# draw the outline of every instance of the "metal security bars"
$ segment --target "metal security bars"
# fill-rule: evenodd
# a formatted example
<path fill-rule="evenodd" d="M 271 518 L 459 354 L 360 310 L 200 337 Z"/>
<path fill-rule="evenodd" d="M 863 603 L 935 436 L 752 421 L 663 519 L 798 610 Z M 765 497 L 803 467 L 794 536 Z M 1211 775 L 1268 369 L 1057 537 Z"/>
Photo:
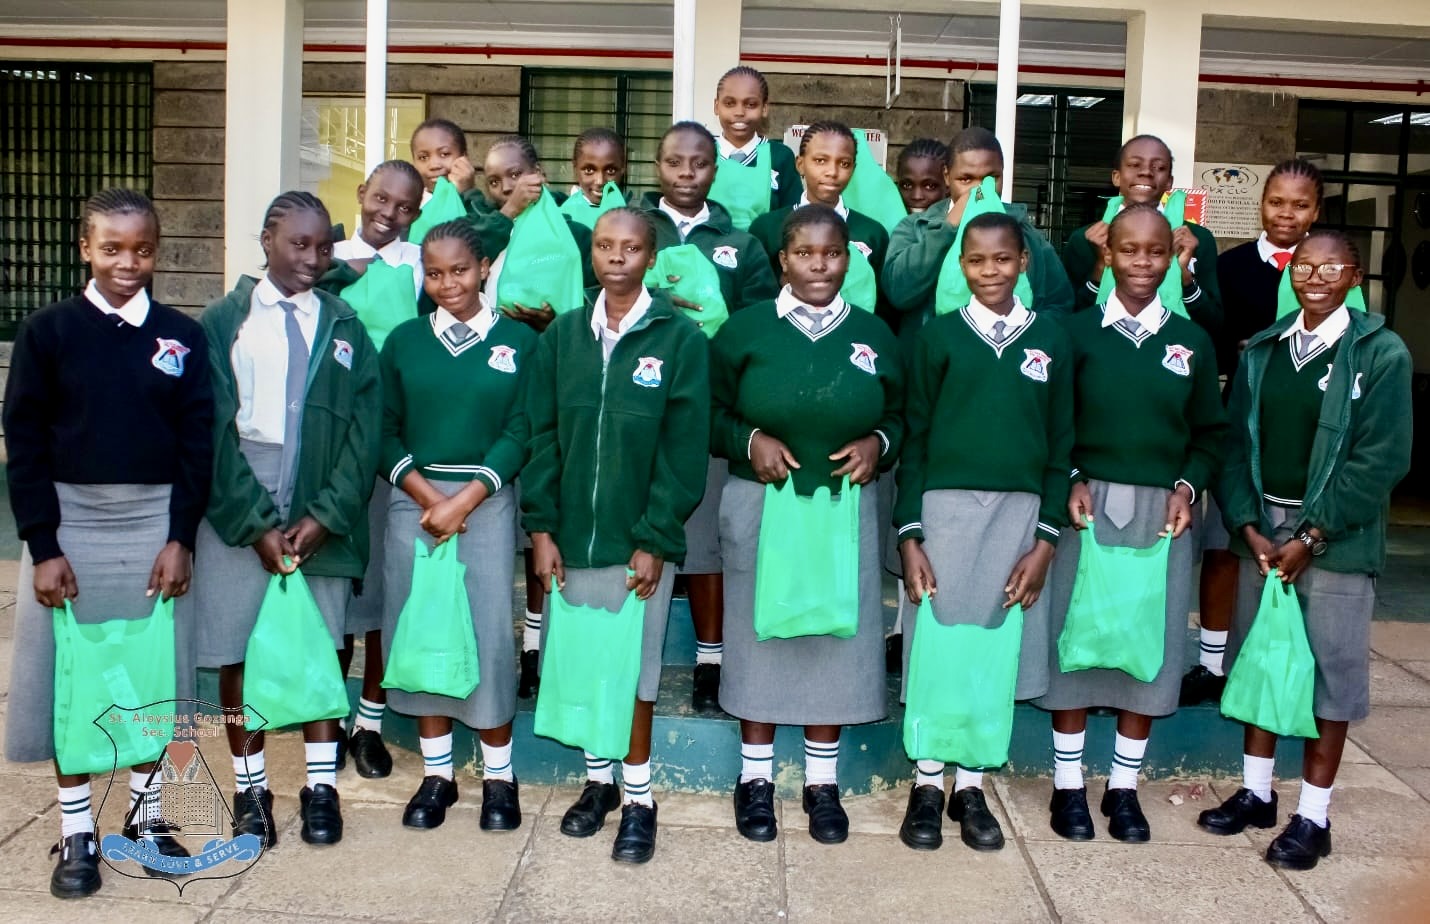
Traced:
<path fill-rule="evenodd" d="M 152 64 L 115 65 L 0 61 L 0 236 L 0 336 L 9 339 L 28 312 L 78 292 L 87 277 L 77 251 L 77 221 L 85 198 L 108 186 L 127 186 L 149 193 L 152 181 Z"/>

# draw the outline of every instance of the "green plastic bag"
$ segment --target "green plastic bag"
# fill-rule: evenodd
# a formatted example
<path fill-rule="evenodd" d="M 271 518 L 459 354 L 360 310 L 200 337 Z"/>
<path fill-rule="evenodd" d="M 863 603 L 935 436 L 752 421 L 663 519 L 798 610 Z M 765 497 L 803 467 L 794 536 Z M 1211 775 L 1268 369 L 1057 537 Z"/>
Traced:
<path fill-rule="evenodd" d="M 1316 663 L 1307 638 L 1302 611 L 1294 588 L 1283 584 L 1273 568 L 1265 581 L 1259 608 L 1230 672 L 1221 701 L 1221 711 L 1226 716 L 1284 736 L 1319 738 L 1313 707 Z"/>
<path fill-rule="evenodd" d="M 640 671 L 645 603 L 631 590 L 618 612 L 587 606 L 568 605 L 553 580 L 542 668 L 542 678 L 534 718 L 534 732 L 608 760 L 621 760 L 628 754 Z"/>
<path fill-rule="evenodd" d="M 1289 314 L 1299 311 L 1301 307 L 1292 288 L 1290 273 L 1282 270 L 1281 278 L 1278 289 L 1277 314 L 1278 320 Z M 1356 286 L 1348 292 L 1345 303 L 1348 308 L 1359 310 L 1363 312 L 1367 310 L 1363 286 Z"/>
<path fill-rule="evenodd" d="M 550 192 L 544 189 L 539 199 L 515 218 L 509 243 L 502 256 L 503 264 L 497 286 L 497 305 L 505 309 L 517 304 L 534 309 L 548 303 L 557 315 L 584 306 L 583 257 L 561 211 Z"/>
<path fill-rule="evenodd" d="M 986 176 L 979 187 L 973 191 L 961 217 L 954 243 L 945 257 L 938 277 L 935 301 L 936 314 L 945 314 L 967 306 L 973 297 L 960 262 L 964 229 L 970 219 L 984 213 L 1006 214 L 1006 210 L 997 192 L 995 180 Z M 1034 294 L 1026 272 L 1020 274 L 1014 293 L 1026 309 L 1034 309 Z"/>
<path fill-rule="evenodd" d="M 173 601 L 156 601 L 150 616 L 138 619 L 113 619 L 98 623 L 77 624 L 70 601 L 52 611 L 55 651 L 53 730 L 56 760 L 63 774 L 104 774 L 157 759 L 173 736 L 173 721 L 133 721 L 134 716 L 113 714 L 124 721 L 110 721 L 111 706 L 130 711 L 176 699 L 176 676 Z M 171 707 L 159 711 L 173 713 Z"/>
<path fill-rule="evenodd" d="M 999 767 L 1008 762 L 1024 613 L 1020 604 L 1009 609 L 1001 626 L 986 628 L 976 625 L 943 626 L 934 616 L 930 598 L 926 595 L 916 614 L 916 628 L 910 656 L 903 730 L 903 742 L 910 760 L 935 760 L 971 769 Z"/>
<path fill-rule="evenodd" d="M 873 218 L 892 233 L 896 225 L 908 214 L 896 183 L 875 160 L 868 144 L 866 130 L 854 131 L 856 143 L 856 155 L 854 169 L 850 180 L 843 194 L 845 204 L 851 209 Z"/>
<path fill-rule="evenodd" d="M 1167 573 L 1171 536 L 1162 537 L 1148 548 L 1109 547 L 1097 544 L 1094 523 L 1088 522 L 1081 544 L 1071 601 L 1058 645 L 1060 668 L 1065 673 L 1088 669 L 1118 669 L 1143 682 L 1151 682 L 1162 668 L 1165 652 Z"/>
<path fill-rule="evenodd" d="M 849 251 L 849 266 L 840 293 L 846 303 L 873 313 L 877 302 L 877 281 L 875 273 L 868 259 L 859 248 L 851 244 Z"/>
<path fill-rule="evenodd" d="M 432 196 L 422 208 L 418 217 L 408 229 L 407 240 L 420 246 L 429 230 L 440 224 L 463 217 L 468 213 L 460 193 L 452 182 L 445 177 L 439 177 L 434 184 Z"/>
<path fill-rule="evenodd" d="M 373 260 L 367 267 L 360 279 L 342 291 L 340 297 L 354 309 L 376 347 L 380 350 L 387 336 L 400 324 L 418 316 L 417 300 L 411 266 L 392 266 L 380 260 Z"/>
<path fill-rule="evenodd" d="M 1185 318 L 1189 316 L 1182 298 L 1183 289 L 1180 264 L 1174 253 L 1171 264 L 1163 281 L 1158 288 L 1158 298 L 1162 305 L 1170 311 Z M 1173 231 L 1185 225 L 1185 192 L 1177 189 L 1169 195 L 1163 207 L 1163 211 Z M 1104 305 L 1115 289 L 1115 281 L 1110 267 L 1104 269 L 1097 295 L 1097 304 Z M 1115 196 L 1110 199 L 1102 221 L 1110 223 L 1122 209 L 1123 196 Z"/>
<path fill-rule="evenodd" d="M 334 644 L 323 617 L 300 569 L 288 575 L 272 575 L 246 649 L 243 693 L 245 705 L 251 708 L 248 725 L 252 731 L 271 730 L 312 721 L 345 717 L 349 711 L 348 694 Z"/>
<path fill-rule="evenodd" d="M 459 559 L 457 545 L 460 537 L 454 536 L 430 552 L 421 538 L 414 539 L 415 549 L 410 593 L 399 615 L 381 685 L 413 693 L 428 693 L 462 699 L 470 695 L 480 681 L 477 644 L 468 597 L 464 582 L 466 568 Z"/>
<path fill-rule="evenodd" d="M 731 217 L 734 227 L 747 232 L 754 219 L 770 210 L 772 185 L 772 172 L 770 146 L 772 142 L 767 139 L 757 145 L 755 163 L 752 167 L 727 157 L 717 157 L 716 175 L 708 197 L 724 207 Z"/>
<path fill-rule="evenodd" d="M 592 205 L 583 191 L 578 190 L 568 197 L 559 209 L 566 216 L 590 229 L 594 229 L 597 219 L 603 214 L 612 209 L 627 205 L 627 200 L 617 184 L 613 181 L 604 184 L 600 205 Z"/>
<path fill-rule="evenodd" d="M 767 483 L 757 549 L 754 628 L 758 640 L 827 635 L 848 639 L 857 633 L 859 614 L 859 523 L 860 487 L 844 476 L 839 498 L 834 498 L 827 486 L 821 485 L 810 498 L 797 495 L 791 477 L 779 488 Z"/>
<path fill-rule="evenodd" d="M 647 287 L 666 289 L 670 294 L 702 307 L 702 311 L 680 308 L 681 312 L 697 324 L 708 338 L 713 338 L 729 315 L 720 285 L 719 270 L 694 244 L 682 244 L 659 251 L 654 266 L 646 272 L 643 282 Z M 673 277 L 679 280 L 673 284 L 669 280 Z"/>

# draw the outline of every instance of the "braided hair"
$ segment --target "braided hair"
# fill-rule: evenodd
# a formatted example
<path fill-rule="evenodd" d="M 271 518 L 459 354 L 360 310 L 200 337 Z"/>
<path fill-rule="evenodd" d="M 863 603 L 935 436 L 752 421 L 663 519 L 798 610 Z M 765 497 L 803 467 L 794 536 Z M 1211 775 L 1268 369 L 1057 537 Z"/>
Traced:
<path fill-rule="evenodd" d="M 457 219 L 433 226 L 423 238 L 422 245 L 424 249 L 430 242 L 445 240 L 457 240 L 467 247 L 478 264 L 486 257 L 480 236 L 473 225 L 464 219 Z"/>
<path fill-rule="evenodd" d="M 1321 228 L 1310 231 L 1298 246 L 1297 250 L 1311 240 L 1318 239 L 1328 240 L 1344 248 L 1349 254 L 1355 266 L 1359 268 L 1363 266 L 1361 253 L 1359 247 L 1349 235 L 1338 229 Z"/>
<path fill-rule="evenodd" d="M 1170 237 L 1171 229 L 1163 214 L 1154 203 L 1148 202 L 1130 204 L 1117 214 L 1109 224 L 1108 239 L 1110 244 L 1112 236 L 1120 225 L 1124 223 L 1133 216 L 1150 214 L 1160 219 L 1161 226 L 1166 228 Z"/>
<path fill-rule="evenodd" d="M 755 80 L 758 84 L 762 103 L 769 100 L 769 87 L 767 79 L 763 73 L 756 69 L 745 65 L 740 65 L 730 69 L 723 74 L 717 83 L 716 94 L 718 96 L 725 83 L 729 78 L 738 76 L 747 77 Z"/>
<path fill-rule="evenodd" d="M 423 178 L 414 165 L 407 161 L 394 159 L 382 162 L 373 169 L 369 175 L 368 183 L 380 173 L 393 172 L 401 174 L 404 178 L 416 184 L 420 187 L 424 185 Z"/>
<path fill-rule="evenodd" d="M 467 153 L 467 141 L 465 133 L 455 122 L 444 118 L 429 118 L 421 123 L 414 131 L 409 146 L 415 145 L 415 138 L 425 130 L 438 130 L 447 134 L 458 151 L 464 157 Z"/>
<path fill-rule="evenodd" d="M 507 134 L 499 137 L 493 141 L 488 149 L 488 156 L 495 150 L 505 147 L 516 147 L 526 162 L 528 169 L 535 169 L 540 166 L 541 161 L 537 150 L 527 137 L 517 134 Z"/>
<path fill-rule="evenodd" d="M 628 206 L 621 206 L 607 210 L 597 219 L 595 229 L 599 229 L 611 216 L 620 216 L 632 218 L 640 224 L 647 248 L 653 256 L 656 250 L 656 227 L 649 215 L 639 208 Z"/>
<path fill-rule="evenodd" d="M 804 157 L 809 141 L 814 137 L 821 134 L 832 134 L 847 139 L 850 143 L 851 147 L 857 151 L 857 142 L 853 132 L 845 123 L 829 120 L 821 120 L 810 124 L 805 129 L 800 141 L 799 155 Z"/>
<path fill-rule="evenodd" d="M 283 219 L 295 212 L 311 211 L 321 215 L 331 225 L 329 213 L 323 202 L 311 193 L 299 190 L 290 190 L 280 194 L 268 205 L 263 222 L 263 231 L 271 230 Z"/>
<path fill-rule="evenodd" d="M 1006 213 L 984 212 L 967 221 L 963 228 L 962 249 L 967 249 L 970 231 L 1004 231 L 1012 236 L 1020 253 L 1027 250 L 1026 238 L 1019 221 Z"/>
<path fill-rule="evenodd" d="M 1269 188 L 1271 181 L 1279 177 L 1295 178 L 1304 179 L 1312 183 L 1315 190 L 1316 202 L 1318 206 L 1324 200 L 1324 180 L 1321 172 L 1313 163 L 1301 158 L 1295 158 L 1282 161 L 1275 165 L 1266 178 L 1266 188 Z"/>
<path fill-rule="evenodd" d="M 900 151 L 896 162 L 898 170 L 902 171 L 910 159 L 927 158 L 945 165 L 949 162 L 950 156 L 949 147 L 936 139 L 928 138 L 918 138 L 913 140 Z"/>
<path fill-rule="evenodd" d="M 786 219 L 783 226 L 781 240 L 781 251 L 787 250 L 796 235 L 805 228 L 826 225 L 836 229 L 842 244 L 847 248 L 850 242 L 848 226 L 842 217 L 831 207 L 816 202 L 793 210 Z"/>
<path fill-rule="evenodd" d="M 575 162 L 580 156 L 585 146 L 594 143 L 608 143 L 618 148 L 624 159 L 627 149 L 624 139 L 617 133 L 609 128 L 601 127 L 591 127 L 582 132 L 576 139 L 573 146 L 572 161 Z"/>
<path fill-rule="evenodd" d="M 103 189 L 86 200 L 82 208 L 79 233 L 81 239 L 88 238 L 92 228 L 92 218 L 97 215 L 136 214 L 148 215 L 154 223 L 156 238 L 160 229 L 160 220 L 154 205 L 148 197 L 136 190 L 118 187 Z"/>

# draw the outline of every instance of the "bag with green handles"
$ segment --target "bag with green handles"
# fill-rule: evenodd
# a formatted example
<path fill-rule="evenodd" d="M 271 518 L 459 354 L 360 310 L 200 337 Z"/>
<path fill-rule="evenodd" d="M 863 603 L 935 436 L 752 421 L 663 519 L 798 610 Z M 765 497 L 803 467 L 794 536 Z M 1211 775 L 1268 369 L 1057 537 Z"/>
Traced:
<path fill-rule="evenodd" d="M 1081 542 L 1074 586 L 1062 633 L 1058 640 L 1059 666 L 1064 673 L 1087 669 L 1118 669 L 1143 682 L 1151 682 L 1161 670 L 1165 655 L 1167 575 L 1171 536 L 1164 536 L 1148 548 L 1102 546 L 1096 540 L 1094 523 L 1089 521 Z"/>
<path fill-rule="evenodd" d="M 411 589 L 399 615 L 381 685 L 413 693 L 429 693 L 464 700 L 478 686 L 480 679 L 477 644 L 464 578 L 466 569 L 458 557 L 459 536 L 453 536 L 430 552 L 421 538 L 414 539 L 414 556 Z"/>
<path fill-rule="evenodd" d="M 1283 584 L 1276 569 L 1272 569 L 1266 579 L 1257 613 L 1229 673 L 1221 702 L 1221 711 L 1226 716 L 1283 736 L 1319 738 L 1314 712 L 1315 661 L 1306 633 L 1303 614 L 1294 587 Z"/>
<path fill-rule="evenodd" d="M 313 721 L 347 717 L 350 705 L 334 642 L 322 614 L 300 569 L 288 575 L 272 575 L 246 648 L 243 695 L 245 705 L 251 708 L 247 722 L 250 731 L 272 730 Z"/>
<path fill-rule="evenodd" d="M 547 303 L 558 315 L 584 306 L 583 258 L 565 218 L 549 190 L 543 189 L 540 198 L 524 210 L 514 221 L 509 243 L 502 256 L 503 264 L 497 285 L 497 303 L 500 308 L 508 309 L 518 304 L 528 308 L 538 308 Z"/>
<path fill-rule="evenodd" d="M 936 314 L 944 314 L 961 309 L 970 303 L 972 294 L 960 262 L 964 231 L 970 219 L 985 213 L 1006 214 L 1006 210 L 997 191 L 995 179 L 986 176 L 979 186 L 971 191 L 963 212 L 954 242 L 944 259 L 939 272 L 935 300 Z M 1019 274 L 1014 293 L 1025 308 L 1034 309 L 1034 294 L 1026 272 Z"/>
<path fill-rule="evenodd" d="M 600 204 L 593 205 L 582 190 L 578 190 L 567 198 L 560 208 L 562 213 L 576 222 L 594 230 L 597 219 L 606 212 L 626 205 L 627 201 L 616 182 L 608 182 L 603 186 Z"/>
<path fill-rule="evenodd" d="M 877 221 L 891 233 L 900 221 L 908 214 L 896 183 L 875 160 L 869 147 L 865 131 L 855 129 L 854 133 L 856 142 L 856 156 L 852 176 L 843 194 L 846 206 Z"/>
<path fill-rule="evenodd" d="M 694 244 L 681 244 L 658 251 L 654 265 L 645 274 L 643 281 L 646 287 L 664 289 L 670 294 L 700 307 L 699 311 L 682 307 L 678 309 L 696 324 L 708 338 L 712 339 L 729 316 L 720 283 L 719 271 L 713 262 Z"/>
<path fill-rule="evenodd" d="M 717 157 L 715 178 L 708 197 L 724 207 L 730 216 L 734 227 L 747 232 L 754 219 L 770 210 L 772 185 L 770 141 L 766 138 L 757 145 L 755 162 L 753 167 L 727 157 Z"/>
<path fill-rule="evenodd" d="M 1174 254 L 1166 275 L 1157 290 L 1158 298 L 1163 307 L 1185 318 L 1189 315 L 1182 298 L 1183 288 L 1181 274 L 1181 265 Z M 1177 190 L 1171 193 L 1163 207 L 1163 211 L 1173 231 L 1185 225 L 1185 192 Z M 1115 281 L 1110 266 L 1104 269 L 1098 290 L 1097 304 L 1105 306 L 1115 287 Z M 1110 199 L 1102 220 L 1110 224 L 1122 208 L 1123 196 L 1115 196 Z"/>
<path fill-rule="evenodd" d="M 408 229 L 407 240 L 420 246 L 428 231 L 440 224 L 463 217 L 468 213 L 460 193 L 452 182 L 447 177 L 439 177 L 435 182 L 432 195 L 422 208 L 418 217 Z"/>
<path fill-rule="evenodd" d="M 860 488 L 845 475 L 837 498 L 822 484 L 809 498 L 797 495 L 791 477 L 780 487 L 766 484 L 756 557 L 756 583 L 754 601 L 754 629 L 758 640 L 826 635 L 849 639 L 857 633 L 859 608 L 859 522 Z"/>
<path fill-rule="evenodd" d="M 840 290 L 840 296 L 849 304 L 873 313 L 876 307 L 878 295 L 876 275 L 869 260 L 859 248 L 852 243 L 849 249 L 849 263 L 844 282 Z"/>
<path fill-rule="evenodd" d="M 375 258 L 368 265 L 359 279 L 340 293 L 340 297 L 352 307 L 372 340 L 375 347 L 380 350 L 388 335 L 400 324 L 418 316 L 418 307 L 411 266 L 390 265 Z"/>

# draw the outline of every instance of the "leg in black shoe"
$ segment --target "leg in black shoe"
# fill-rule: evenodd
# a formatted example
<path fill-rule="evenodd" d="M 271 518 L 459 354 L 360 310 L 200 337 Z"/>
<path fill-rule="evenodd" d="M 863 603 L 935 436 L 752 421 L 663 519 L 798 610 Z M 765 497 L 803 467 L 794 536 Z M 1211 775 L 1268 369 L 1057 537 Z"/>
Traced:
<path fill-rule="evenodd" d="M 832 844 L 840 843 L 848 838 L 848 818 L 840 802 L 839 788 L 837 784 L 837 761 L 841 726 L 833 725 L 805 726 L 805 785 L 803 797 L 804 810 L 809 817 L 809 831 L 812 838 L 821 843 Z"/>
<path fill-rule="evenodd" d="M 251 787 L 236 792 L 233 797 L 233 833 L 235 837 L 247 834 L 257 837 L 265 850 L 277 846 L 278 834 L 273 814 L 273 795 L 266 787 L 255 788 Z"/>
<path fill-rule="evenodd" d="M 758 778 L 745 782 L 737 779 L 734 791 L 734 810 L 737 831 L 748 840 L 759 842 L 773 841 L 777 835 L 777 823 L 774 805 L 774 786 L 771 780 L 766 778 Z"/>
<path fill-rule="evenodd" d="M 343 836 L 343 823 L 336 784 L 335 751 L 343 734 L 336 719 L 304 723 L 303 728 L 304 744 L 307 755 L 307 784 L 300 793 L 300 811 L 303 822 L 300 835 L 304 842 L 317 845 L 337 844 Z"/>
<path fill-rule="evenodd" d="M 1055 833 L 1068 840 L 1085 841 L 1094 839 L 1095 832 L 1087 800 L 1086 787 L 1075 789 L 1054 789 L 1050 804 L 1051 826 Z"/>
<path fill-rule="evenodd" d="M 345 748 L 351 754 L 355 768 L 360 776 L 371 779 L 388 777 L 392 770 L 392 758 L 382 738 L 382 722 L 386 701 L 386 694 L 382 684 L 384 669 L 380 629 L 366 632 L 364 639 L 364 675 L 356 719 Z"/>
<path fill-rule="evenodd" d="M 688 597 L 697 643 L 697 662 L 694 673 L 694 684 L 692 694 L 692 709 L 701 714 L 719 714 L 721 710 L 718 703 L 720 676 L 720 658 L 723 651 L 723 624 L 724 602 L 723 577 L 722 573 L 685 575 Z"/>
<path fill-rule="evenodd" d="M 985 795 L 981 787 L 981 774 L 979 774 L 979 783 L 958 788 L 949 800 L 948 811 L 949 817 L 959 823 L 961 840 L 972 849 L 983 851 L 1002 850 L 1005 841 L 1001 826 L 988 807 Z M 966 771 L 960 771 L 960 777 Z"/>
<path fill-rule="evenodd" d="M 1331 852 L 1330 822 L 1327 816 L 1330 796 L 1342 756 L 1349 723 L 1316 718 L 1319 738 L 1306 740 L 1303 762 L 1303 778 L 1297 813 L 1292 815 L 1290 823 L 1268 848 L 1266 860 L 1273 865 L 1294 870 L 1309 870 Z"/>
<path fill-rule="evenodd" d="M 518 698 L 525 699 L 535 696 L 539 688 L 540 640 L 546 594 L 546 589 L 535 572 L 533 551 L 527 548 L 524 552 L 524 561 L 526 596 L 526 614 L 519 663 Z"/>
<path fill-rule="evenodd" d="M 1243 787 L 1218 807 L 1202 811 L 1198 817 L 1198 826 L 1210 833 L 1220 835 L 1233 835 L 1241 833 L 1248 827 L 1269 828 L 1276 824 L 1278 807 L 1277 793 L 1273 790 L 1269 801 L 1263 801 L 1255 792 Z"/>
<path fill-rule="evenodd" d="M 522 820 L 517 783 L 512 767 L 512 724 L 508 723 L 496 728 L 478 730 L 484 770 L 483 799 L 479 827 L 485 831 L 511 831 L 520 827 Z"/>
<path fill-rule="evenodd" d="M 1297 814 L 1293 814 L 1286 827 L 1269 845 L 1266 855 L 1266 861 L 1276 867 L 1299 871 L 1307 871 L 1314 868 L 1321 858 L 1328 856 L 1331 852 L 1330 821 L 1322 826 Z"/>
<path fill-rule="evenodd" d="M 657 807 L 653 802 L 649 805 L 628 803 L 622 806 L 620 826 L 612 849 L 612 859 L 619 862 L 639 864 L 649 861 L 654 856 L 657 827 Z"/>
<path fill-rule="evenodd" d="M 608 814 L 620 805 L 620 789 L 614 783 L 595 780 L 588 780 L 579 797 L 563 816 L 560 827 L 561 833 L 573 837 L 589 837 L 601 830 Z"/>
<path fill-rule="evenodd" d="M 94 833 L 90 831 L 73 834 L 64 838 L 50 850 L 51 855 L 58 857 L 50 882 L 50 891 L 54 897 L 62 899 L 79 898 L 94 894 L 102 887 L 99 866 L 100 859 Z"/>
<path fill-rule="evenodd" d="M 441 826 L 445 820 L 447 809 L 456 803 L 459 797 L 457 785 L 453 779 L 437 775 L 429 775 L 423 779 L 416 792 L 409 801 L 403 813 L 402 824 L 407 827 L 418 829 L 434 829 Z"/>
<path fill-rule="evenodd" d="M 936 785 L 919 785 L 915 783 L 911 788 L 904 818 L 899 833 L 900 840 L 908 847 L 918 850 L 936 850 L 941 846 L 943 838 L 941 828 L 945 799 L 945 792 Z"/>
<path fill-rule="evenodd" d="M 1100 806 L 1101 813 L 1108 818 L 1109 833 L 1115 840 L 1131 843 L 1142 843 L 1150 840 L 1150 825 L 1141 809 L 1136 788 L 1113 788 L 1109 787 L 1104 793 Z"/>

